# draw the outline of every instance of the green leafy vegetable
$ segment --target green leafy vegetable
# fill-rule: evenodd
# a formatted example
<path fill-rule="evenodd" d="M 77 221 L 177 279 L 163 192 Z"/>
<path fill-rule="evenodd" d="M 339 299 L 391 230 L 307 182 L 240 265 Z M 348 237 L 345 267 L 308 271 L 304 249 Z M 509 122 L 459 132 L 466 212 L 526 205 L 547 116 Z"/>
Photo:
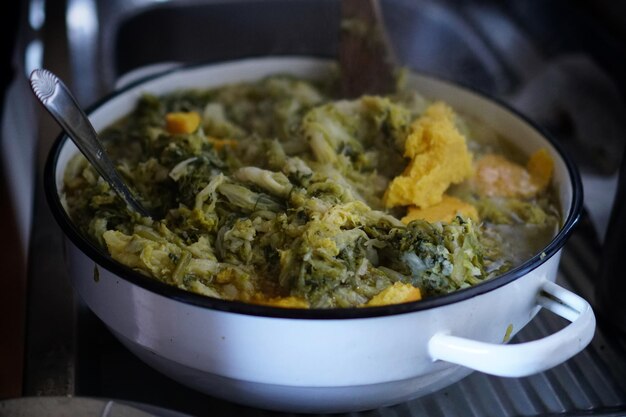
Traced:
<path fill-rule="evenodd" d="M 403 156 L 404 143 L 413 120 L 424 110 L 426 101 L 415 93 L 402 92 L 392 97 L 364 97 L 351 101 L 332 101 L 320 85 L 279 75 L 253 83 L 236 84 L 209 90 L 181 91 L 163 97 L 143 96 L 130 115 L 101 133 L 119 169 L 149 208 L 161 214 L 161 219 L 138 218 L 130 212 L 80 155 L 69 162 L 65 175 L 65 202 L 75 223 L 117 261 L 141 273 L 186 290 L 212 297 L 264 303 L 276 298 L 294 297 L 312 308 L 354 307 L 364 305 L 373 297 L 399 281 L 419 288 L 424 296 L 439 295 L 474 285 L 506 270 L 516 262 L 491 224 L 526 227 L 528 223 L 552 230 L 558 218 L 548 194 L 536 201 L 481 199 L 459 186 L 455 193 L 476 205 L 486 221 L 478 224 L 460 217 L 449 223 L 431 223 L 417 219 L 405 226 L 399 219 L 403 213 L 383 211 L 382 196 L 391 178 L 403 171 L 407 162 Z M 202 116 L 201 126 L 190 134 L 169 134 L 163 121 L 168 112 L 194 111 Z"/>

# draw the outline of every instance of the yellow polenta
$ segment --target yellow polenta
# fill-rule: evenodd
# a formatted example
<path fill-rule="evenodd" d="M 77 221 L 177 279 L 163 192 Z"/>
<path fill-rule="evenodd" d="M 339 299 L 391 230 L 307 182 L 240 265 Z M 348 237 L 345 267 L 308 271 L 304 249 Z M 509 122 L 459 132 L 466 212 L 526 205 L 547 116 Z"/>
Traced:
<path fill-rule="evenodd" d="M 171 112 L 166 114 L 165 118 L 166 120 L 166 130 L 172 134 L 190 134 L 197 130 L 201 121 L 201 117 L 198 112 Z"/>
<path fill-rule="evenodd" d="M 402 222 L 407 224 L 414 220 L 418 219 L 425 220 L 432 223 L 440 221 L 449 223 L 458 215 L 470 218 L 477 222 L 479 217 L 477 209 L 472 205 L 456 197 L 443 195 L 442 201 L 434 205 L 424 208 L 420 208 L 412 206 L 408 208 L 406 216 L 402 218 Z"/>
<path fill-rule="evenodd" d="M 456 115 L 450 107 L 440 101 L 428 107 L 424 114 L 414 122 L 411 128 L 411 132 L 406 140 L 404 156 L 412 159 L 403 173 L 392 180 L 385 194 L 384 199 L 386 207 L 404 206 L 411 205 L 424 208 L 441 202 L 443 194 L 451 184 L 461 182 L 472 175 L 472 156 L 467 147 L 465 138 L 455 125 Z"/>
<path fill-rule="evenodd" d="M 476 174 L 472 181 L 474 187 L 481 195 L 490 196 L 529 198 L 536 195 L 546 189 L 550 183 L 554 167 L 553 161 L 547 149 L 541 149 L 532 154 L 525 167 L 509 160 L 502 155 L 488 154 L 479 159 L 476 164 Z"/>
<path fill-rule="evenodd" d="M 421 298 L 421 293 L 420 289 L 408 283 L 396 282 L 389 287 L 388 287 L 372 298 L 366 305 L 370 307 L 374 306 L 378 306 L 403 303 L 420 300 Z"/>

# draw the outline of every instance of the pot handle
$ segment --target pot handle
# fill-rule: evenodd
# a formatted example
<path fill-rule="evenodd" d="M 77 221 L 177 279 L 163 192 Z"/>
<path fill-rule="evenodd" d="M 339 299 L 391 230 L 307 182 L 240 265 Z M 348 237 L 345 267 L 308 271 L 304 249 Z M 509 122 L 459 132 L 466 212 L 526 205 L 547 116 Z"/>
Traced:
<path fill-rule="evenodd" d="M 432 360 L 441 360 L 457 364 L 489 374 L 507 377 L 521 377 L 540 372 L 553 367 L 567 360 L 584 349 L 593 337 L 595 329 L 595 317 L 591 307 L 586 300 L 552 282 L 546 281 L 542 286 L 537 297 L 537 304 L 570 321 L 566 327 L 553 334 L 538 340 L 512 345 L 487 343 L 442 333 L 435 334 L 429 341 L 429 352 Z"/>

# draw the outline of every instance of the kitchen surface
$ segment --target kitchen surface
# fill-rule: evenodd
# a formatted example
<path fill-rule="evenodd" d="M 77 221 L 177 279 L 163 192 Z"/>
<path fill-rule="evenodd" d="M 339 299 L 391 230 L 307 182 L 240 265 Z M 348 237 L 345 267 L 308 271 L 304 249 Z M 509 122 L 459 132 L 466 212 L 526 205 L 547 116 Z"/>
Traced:
<path fill-rule="evenodd" d="M 63 236 L 45 201 L 42 176 L 48 152 L 61 130 L 33 99 L 25 77 L 36 67 L 48 68 L 65 80 L 82 106 L 88 107 L 116 89 L 148 74 L 187 63 L 208 63 L 269 55 L 310 55 L 334 59 L 338 54 L 339 1 L 329 0 L 105 0 L 24 0 L 20 3 L 10 68 L 3 94 L 0 164 L 2 171 L 2 226 L 11 240 L 2 244 L 3 271 L 0 292 L 0 328 L 6 335 L 0 347 L 0 416 L 13 405 L 1 401 L 23 397 L 76 397 L 102 401 L 76 405 L 102 410 L 101 415 L 126 407 L 155 416 L 203 415 L 218 416 L 289 415 L 239 405 L 207 396 L 177 383 L 135 358 L 73 292 L 64 262 Z M 398 61 L 406 67 L 473 88 L 505 102 L 548 131 L 567 151 L 580 168 L 585 197 L 583 217 L 563 250 L 557 283 L 590 301 L 599 323 L 593 340 L 580 354 L 548 371 L 522 378 L 501 378 L 477 372 L 437 392 L 398 405 L 348 414 L 354 416 L 626 416 L 626 333 L 609 310 L 596 300 L 596 291 L 606 274 L 601 273 L 601 263 L 615 263 L 619 249 L 607 260 L 604 238 L 611 233 L 611 214 L 626 135 L 626 26 L 624 5 L 608 1 L 591 2 L 557 0 L 550 2 L 489 1 L 381 0 L 381 8 L 388 34 Z M 521 343 L 550 335 L 567 325 L 564 319 L 542 310 L 511 342 Z M 38 402 L 31 410 L 53 410 L 68 403 Z M 616 303 L 616 296 L 602 300 Z"/>

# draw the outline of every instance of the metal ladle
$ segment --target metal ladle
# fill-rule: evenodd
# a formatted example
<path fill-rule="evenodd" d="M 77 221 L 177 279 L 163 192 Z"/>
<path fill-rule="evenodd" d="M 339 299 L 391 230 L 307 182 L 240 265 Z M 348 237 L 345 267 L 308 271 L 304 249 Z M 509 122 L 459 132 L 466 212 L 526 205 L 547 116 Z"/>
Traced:
<path fill-rule="evenodd" d="M 35 69 L 30 75 L 30 85 L 36 97 L 62 128 L 100 175 L 127 205 L 131 209 L 145 217 L 151 217 L 150 213 L 134 196 L 122 178 L 116 170 L 113 163 L 107 154 L 94 128 L 83 111 L 79 106 L 70 91 L 56 75 L 46 69 Z"/>

